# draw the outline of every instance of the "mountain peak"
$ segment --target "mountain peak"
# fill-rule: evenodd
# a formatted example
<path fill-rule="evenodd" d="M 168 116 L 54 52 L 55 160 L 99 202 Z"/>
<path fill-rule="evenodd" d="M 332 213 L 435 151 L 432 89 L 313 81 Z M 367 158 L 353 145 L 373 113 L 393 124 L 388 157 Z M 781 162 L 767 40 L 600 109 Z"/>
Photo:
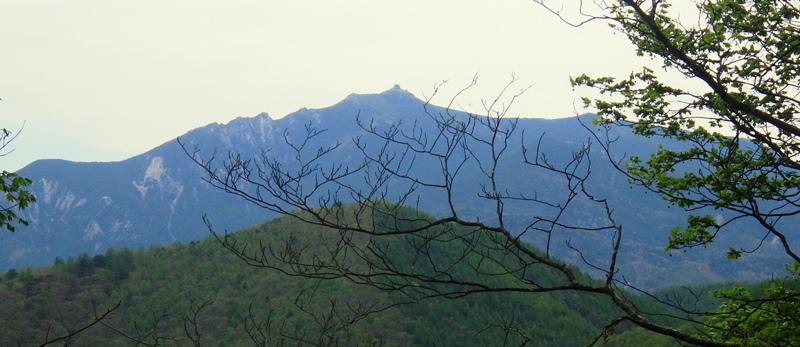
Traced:
<path fill-rule="evenodd" d="M 393 87 L 381 93 L 382 95 L 401 94 L 406 94 L 413 95 L 408 91 L 404 89 L 398 84 L 394 84 Z"/>
<path fill-rule="evenodd" d="M 346 102 L 352 103 L 363 106 L 371 106 L 381 108 L 391 107 L 392 104 L 414 101 L 420 101 L 414 94 L 402 88 L 397 83 L 394 86 L 380 93 L 371 93 L 363 94 L 353 93 L 347 96 L 344 100 Z"/>
<path fill-rule="evenodd" d="M 392 87 L 382 92 L 378 95 L 385 97 L 400 98 L 417 99 L 416 96 L 407 90 L 402 88 L 399 84 L 396 84 Z"/>
<path fill-rule="evenodd" d="M 254 116 L 241 116 L 234 119 L 225 124 L 225 126 L 235 125 L 239 124 L 248 125 L 258 123 L 260 124 L 267 123 L 273 120 L 271 116 L 266 112 L 262 112 Z"/>

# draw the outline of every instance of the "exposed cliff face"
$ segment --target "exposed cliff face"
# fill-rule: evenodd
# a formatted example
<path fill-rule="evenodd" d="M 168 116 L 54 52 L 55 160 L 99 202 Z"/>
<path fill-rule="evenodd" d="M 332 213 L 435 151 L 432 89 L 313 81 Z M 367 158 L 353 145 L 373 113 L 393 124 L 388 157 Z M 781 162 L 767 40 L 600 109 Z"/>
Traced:
<path fill-rule="evenodd" d="M 262 222 L 272 215 L 240 199 L 213 188 L 202 180 L 203 175 L 175 140 L 133 158 L 113 163 L 78 163 L 59 160 L 45 160 L 34 162 L 19 173 L 34 180 L 33 191 L 39 202 L 24 212 L 32 224 L 12 234 L 0 234 L 0 271 L 14 267 L 49 264 L 57 257 L 73 256 L 81 252 L 96 253 L 111 247 L 137 247 L 177 241 L 187 242 L 208 235 L 201 218 L 205 213 L 220 230 L 234 230 Z M 327 163 L 354 165 L 362 158 L 351 141 L 363 132 L 356 123 L 357 116 L 380 127 L 398 123 L 415 124 L 432 132 L 434 125 L 426 115 L 423 102 L 398 86 L 380 94 L 352 95 L 331 107 L 320 109 L 302 109 L 276 121 L 265 113 L 249 118 L 238 118 L 226 124 L 213 124 L 193 130 L 180 137 L 186 146 L 224 157 L 230 149 L 246 157 L 256 157 L 265 151 L 289 164 L 293 160 L 284 141 L 286 135 L 291 142 L 302 137 L 307 125 L 326 130 L 316 139 L 320 143 L 343 143 L 341 147 L 329 156 Z M 665 274 L 680 269 L 692 282 L 725 279 L 759 279 L 770 275 L 756 270 L 766 264 L 779 264 L 785 260 L 778 249 L 732 263 L 725 261 L 725 242 L 713 249 L 670 256 L 663 250 L 669 230 L 683 223 L 685 215 L 676 208 L 670 209 L 657 197 L 629 187 L 626 181 L 605 163 L 601 153 L 595 153 L 594 184 L 597 192 L 610 198 L 626 231 L 623 257 L 619 258 L 628 279 L 649 286 L 676 284 L 675 280 L 665 280 Z M 505 186 L 536 189 L 539 194 L 563 194 L 562 183 L 552 177 L 526 169 L 521 163 L 522 129 L 533 146 L 541 134 L 547 134 L 543 145 L 550 159 L 565 159 L 588 136 L 574 117 L 560 120 L 520 119 L 516 137 L 500 169 L 503 174 L 500 179 Z M 477 198 L 482 178 L 478 166 L 468 164 L 463 170 L 455 197 L 462 212 L 469 215 L 491 215 L 491 208 L 484 199 Z M 563 246 L 566 239 L 587 252 L 586 256 L 602 259 L 607 249 L 607 236 L 599 232 L 560 233 L 555 241 L 555 254 L 586 268 L 578 256 Z M 652 152 L 657 143 L 622 132 L 615 146 L 628 154 Z M 515 227 L 524 228 L 521 221 L 530 215 L 530 210 L 508 204 L 508 222 Z M 435 213 L 444 212 L 441 197 L 425 195 L 419 208 Z M 591 223 L 598 217 L 589 209 L 579 210 L 570 217 L 577 223 Z M 758 242 L 760 235 L 736 236 L 739 242 Z M 426 168 L 415 175 L 436 175 L 436 169 Z M 528 240 L 541 243 L 542 234 L 529 234 Z M 767 241 L 762 248 L 780 247 Z"/>
<path fill-rule="evenodd" d="M 48 263 L 56 256 L 67 256 L 79 252 L 101 252 L 109 247 L 128 246 L 140 246 L 178 240 L 172 224 L 178 210 L 180 200 L 184 193 L 186 178 L 173 176 L 169 167 L 170 163 L 160 156 L 145 156 L 142 160 L 132 159 L 128 162 L 105 164 L 88 163 L 84 164 L 59 161 L 34 163 L 22 172 L 35 179 L 32 192 L 39 198 L 38 203 L 25 213 L 31 221 L 31 226 L 3 240 L 4 247 L 16 246 L 14 250 L 2 263 L 11 266 Z M 125 179 L 134 175 L 139 170 L 139 177 L 135 179 Z M 153 212 L 165 218 L 152 218 Z M 149 163 L 142 169 L 136 170 L 145 162 Z M 126 166 L 124 170 L 114 167 L 117 165 Z M 150 229 L 160 232 L 148 235 Z M 93 168 L 81 168 L 85 164 Z"/>
<path fill-rule="evenodd" d="M 14 267 L 49 264 L 57 257 L 68 257 L 82 252 L 95 253 L 113 247 L 137 247 L 177 241 L 189 241 L 207 235 L 207 228 L 202 222 L 202 214 L 207 214 L 219 226 L 231 230 L 262 222 L 272 215 L 208 186 L 202 179 L 201 173 L 174 140 L 133 158 L 114 163 L 78 163 L 59 160 L 40 160 L 26 167 L 20 173 L 35 180 L 32 189 L 39 202 L 23 213 L 31 222 L 30 227 L 21 227 L 15 234 L 0 234 L 0 271 Z M 256 155 L 266 149 L 280 150 L 284 145 L 284 132 L 294 139 L 300 136 L 305 125 L 311 124 L 328 130 L 325 135 L 326 140 L 347 142 L 360 132 L 354 119 L 361 109 L 375 116 L 405 117 L 392 107 L 404 104 L 422 105 L 413 95 L 396 87 L 382 94 L 366 95 L 352 95 L 338 104 L 321 110 L 302 109 L 282 119 L 274 120 L 266 113 L 251 117 L 240 117 L 226 124 L 214 123 L 191 131 L 180 137 L 188 146 L 217 151 L 222 155 L 231 150 L 248 155 Z M 421 108 L 415 111 L 419 117 Z"/>

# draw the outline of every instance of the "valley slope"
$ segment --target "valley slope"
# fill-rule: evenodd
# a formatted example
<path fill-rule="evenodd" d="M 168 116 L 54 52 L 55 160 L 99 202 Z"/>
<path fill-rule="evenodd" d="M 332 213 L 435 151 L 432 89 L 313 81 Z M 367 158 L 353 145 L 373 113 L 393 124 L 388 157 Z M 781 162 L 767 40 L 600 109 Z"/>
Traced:
<path fill-rule="evenodd" d="M 479 346 L 494 345 L 506 338 L 508 343 L 520 344 L 526 336 L 537 345 L 562 346 L 587 345 L 618 312 L 608 299 L 597 295 L 567 291 L 534 294 L 505 292 L 472 294 L 458 299 L 430 298 L 411 304 L 402 304 L 410 298 L 399 292 L 381 291 L 343 279 L 318 281 L 309 278 L 286 276 L 275 270 L 251 267 L 225 249 L 213 237 L 185 244 L 176 243 L 138 250 L 113 249 L 101 255 L 70 258 L 51 267 L 0 274 L 0 346 L 37 345 L 48 336 L 57 336 L 90 321 L 95 313 L 120 303 L 106 320 L 72 339 L 70 346 L 127 346 L 133 343 L 126 335 L 148 344 L 191 345 L 183 330 L 188 318 L 195 320 L 204 346 L 253 346 L 251 336 L 270 345 L 341 345 L 432 346 L 437 345 Z M 337 232 L 301 223 L 285 216 L 229 236 L 243 242 L 260 242 L 267 247 L 278 249 L 286 242 L 308 245 L 311 249 L 323 249 L 331 240 L 324 235 Z M 504 278 L 476 274 L 464 263 L 452 271 L 467 274 L 464 280 L 502 285 Z M 554 270 L 532 265 L 528 276 L 539 279 L 559 277 Z M 439 256 L 459 255 L 458 243 L 445 243 L 437 251 Z M 380 311 L 366 316 L 356 324 L 349 323 L 363 307 Z M 393 246 L 411 252 L 410 246 L 400 238 Z M 415 266 L 409 258 L 397 260 L 396 266 Z M 521 330 L 505 336 L 504 324 Z M 360 266 L 355 259 L 347 266 Z M 201 307 L 197 316 L 191 313 Z"/>

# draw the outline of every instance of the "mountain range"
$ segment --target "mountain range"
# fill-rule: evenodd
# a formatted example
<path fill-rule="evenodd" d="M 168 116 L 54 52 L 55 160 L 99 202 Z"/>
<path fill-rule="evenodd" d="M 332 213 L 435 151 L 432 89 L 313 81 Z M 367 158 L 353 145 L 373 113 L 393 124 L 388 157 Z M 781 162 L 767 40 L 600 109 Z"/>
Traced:
<path fill-rule="evenodd" d="M 205 214 L 215 225 L 228 230 L 235 230 L 260 223 L 273 217 L 271 213 L 211 186 L 203 180 L 203 172 L 191 159 L 177 141 L 171 140 L 147 152 L 119 162 L 83 163 L 60 160 L 38 160 L 17 172 L 33 180 L 32 190 L 39 201 L 22 215 L 32 223 L 14 233 L 0 234 L 0 271 L 12 268 L 50 265 L 55 260 L 83 253 L 98 254 L 110 248 L 130 247 L 134 248 L 176 242 L 188 242 L 207 236 L 208 230 L 202 219 Z M 762 236 L 757 227 L 744 223 L 734 225 L 738 232 L 722 234 L 719 241 L 705 249 L 669 253 L 664 250 L 670 229 L 685 224 L 686 213 L 639 187 L 634 187 L 611 166 L 601 150 L 594 147 L 591 185 L 593 192 L 609 199 L 617 220 L 624 225 L 626 231 L 619 260 L 621 273 L 632 283 L 648 288 L 729 280 L 750 281 L 768 278 L 774 274 L 763 272 L 764 268 L 774 269 L 788 261 L 775 240 L 767 239 L 759 251 L 734 261 L 725 258 L 730 244 L 745 246 L 758 244 Z M 322 109 L 302 109 L 277 120 L 267 114 L 238 118 L 226 124 L 214 123 L 180 135 L 181 142 L 206 154 L 216 153 L 221 156 L 231 151 L 251 158 L 266 152 L 281 162 L 290 163 L 292 159 L 284 138 L 301 136 L 308 125 L 325 131 L 314 140 L 320 143 L 342 143 L 322 164 L 358 165 L 360 154 L 352 140 L 360 136 L 369 145 L 371 140 L 358 125 L 357 119 L 368 120 L 380 127 L 400 123 L 435 132 L 437 128 L 428 115 L 451 111 L 428 104 L 397 86 L 378 94 L 353 94 L 336 104 Z M 565 187 L 550 175 L 524 166 L 522 143 L 534 148 L 539 142 L 544 153 L 555 162 L 566 162 L 590 135 L 580 122 L 589 123 L 592 115 L 559 119 L 518 118 L 517 129 L 505 158 L 499 166 L 499 182 L 504 186 L 534 192 L 542 196 L 559 196 Z M 553 236 L 553 254 L 592 272 L 592 263 L 605 261 L 610 249 L 610 236 L 606 233 L 563 230 Z M 455 184 L 462 188 L 455 192 L 456 209 L 469 216 L 491 215 L 491 206 L 478 197 L 483 176 L 475 164 L 465 166 Z M 614 129 L 615 147 L 620 153 L 643 155 L 653 152 L 659 146 L 681 146 L 665 140 L 635 136 L 625 129 Z M 510 204 L 507 213 L 510 227 L 521 231 L 531 211 Z M 422 191 L 418 208 L 436 215 L 447 211 L 439 196 L 425 196 Z M 571 222 L 593 225 L 596 211 L 579 206 L 568 217 Z M 525 236 L 528 242 L 543 248 L 545 235 L 532 233 Z M 412 173 L 421 177 L 436 173 L 429 167 L 417 167 Z M 580 254 L 565 246 L 567 242 L 584 253 Z M 710 211 L 718 218 L 725 219 L 725 213 Z"/>

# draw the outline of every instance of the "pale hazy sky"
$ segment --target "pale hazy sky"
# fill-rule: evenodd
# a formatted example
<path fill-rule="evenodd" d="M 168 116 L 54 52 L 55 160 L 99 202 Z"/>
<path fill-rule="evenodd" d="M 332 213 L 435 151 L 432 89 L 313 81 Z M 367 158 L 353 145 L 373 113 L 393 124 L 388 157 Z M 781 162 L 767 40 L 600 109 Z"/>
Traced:
<path fill-rule="evenodd" d="M 147 150 L 199 126 L 268 111 L 275 119 L 302 107 L 317 108 L 329 106 L 351 93 L 377 93 L 397 84 L 419 96 L 430 93 L 435 82 L 450 80 L 445 96 L 468 82 L 477 72 L 481 83 L 460 101 L 463 107 L 477 106 L 481 97 L 493 96 L 513 72 L 520 78 L 520 85 L 534 85 L 513 108 L 514 115 L 554 118 L 572 115 L 579 96 L 569 86 L 568 77 L 579 73 L 624 76 L 639 64 L 630 45 L 601 22 L 575 30 L 527 0 L 409 0 L 399 1 L 361 0 L 156 1 L 0 0 L 0 123 L 0 127 L 15 129 L 26 122 L 23 133 L 13 145 L 15 152 L 0 159 L 0 169 L 16 170 L 36 159 L 57 158 L 80 161 L 121 160 Z"/>

